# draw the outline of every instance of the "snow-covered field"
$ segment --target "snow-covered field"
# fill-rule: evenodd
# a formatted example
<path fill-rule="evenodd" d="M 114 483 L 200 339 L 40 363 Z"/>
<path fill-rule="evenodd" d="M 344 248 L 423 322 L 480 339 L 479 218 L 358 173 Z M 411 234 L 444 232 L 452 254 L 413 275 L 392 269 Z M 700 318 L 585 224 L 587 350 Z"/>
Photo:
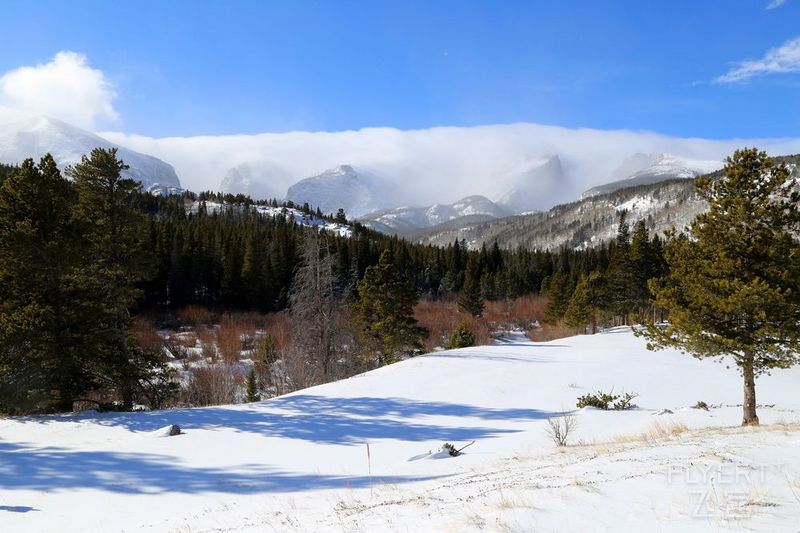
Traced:
<path fill-rule="evenodd" d="M 741 378 L 735 370 L 670 351 L 650 353 L 625 327 L 600 334 L 534 344 L 517 338 L 501 344 L 429 354 L 351 378 L 255 404 L 130 414 L 100 414 L 0 419 L 0 531 L 412 531 L 663 531 L 727 530 L 799 531 L 800 525 L 800 368 L 781 370 L 757 380 L 762 428 L 740 429 Z M 638 392 L 638 409 L 627 411 L 580 410 L 572 447 L 556 448 L 545 433 L 548 418 L 575 407 L 576 398 L 590 391 Z M 461 457 L 435 453 L 445 441 L 461 446 L 474 441 Z M 161 428 L 178 423 L 186 434 L 165 438 Z M 690 408 L 700 399 L 713 407 L 708 411 Z"/>

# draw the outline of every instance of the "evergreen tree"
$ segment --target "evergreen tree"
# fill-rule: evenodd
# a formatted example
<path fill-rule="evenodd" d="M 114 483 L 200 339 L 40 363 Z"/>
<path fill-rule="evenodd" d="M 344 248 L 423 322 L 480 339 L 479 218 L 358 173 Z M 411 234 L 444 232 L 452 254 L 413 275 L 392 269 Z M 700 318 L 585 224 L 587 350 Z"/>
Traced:
<path fill-rule="evenodd" d="M 121 396 L 123 409 L 130 410 L 147 368 L 157 370 L 158 364 L 142 352 L 132 351 L 128 331 L 132 311 L 142 294 L 139 286 L 153 272 L 154 262 L 147 245 L 147 227 L 145 215 L 134 203 L 140 189 L 140 183 L 121 175 L 129 167 L 117 158 L 117 150 L 96 148 L 89 157 L 83 156 L 80 163 L 66 170 L 73 179 L 77 197 L 73 215 L 84 240 L 84 267 L 71 278 L 70 284 L 81 307 L 81 323 L 76 325 L 81 333 L 74 344 L 80 344 L 83 351 L 83 363 L 99 384 L 114 390 Z"/>
<path fill-rule="evenodd" d="M 627 211 L 622 210 L 619 215 L 618 231 L 606 276 L 607 282 L 606 306 L 609 311 L 622 319 L 622 324 L 628 324 L 629 316 L 641 299 L 637 295 L 637 282 L 638 276 L 630 257 L 631 249 L 630 227 L 627 221 Z"/>
<path fill-rule="evenodd" d="M 800 221 L 799 195 L 785 165 L 773 163 L 766 153 L 753 149 L 737 150 L 727 161 L 723 179 L 697 178 L 697 193 L 710 204 L 709 210 L 697 216 L 690 226 L 688 235 L 682 234 L 666 243 L 664 253 L 670 270 L 666 276 L 650 284 L 657 305 L 669 311 L 669 324 L 664 327 L 650 324 L 646 331 L 652 349 L 675 346 L 701 357 L 730 356 L 742 373 L 744 384 L 743 425 L 757 425 L 755 376 L 770 369 L 787 367 L 798 362 L 800 338 L 800 244 L 797 238 Z"/>
<path fill-rule="evenodd" d="M 568 277 L 563 271 L 559 270 L 553 274 L 549 281 L 547 289 L 548 303 L 545 312 L 545 321 L 551 324 L 556 324 L 561 321 L 565 314 L 571 298 L 572 288 Z"/>
<path fill-rule="evenodd" d="M 475 345 L 476 339 L 474 334 L 464 322 L 460 322 L 451 335 L 447 347 L 449 349 L 453 349 L 469 347 Z"/>
<path fill-rule="evenodd" d="M 476 317 L 482 314 L 484 307 L 484 301 L 481 293 L 480 272 L 475 260 L 472 256 L 468 260 L 463 285 L 457 299 L 457 304 L 459 309 Z"/>
<path fill-rule="evenodd" d="M 22 412 L 72 409 L 73 400 L 91 386 L 91 378 L 83 372 L 77 359 L 79 355 L 70 342 L 73 333 L 70 322 L 75 306 L 63 285 L 77 267 L 77 260 L 81 255 L 70 213 L 74 195 L 69 184 L 61 175 L 52 157 L 48 155 L 42 158 L 38 166 L 30 158 L 9 174 L 0 187 L 0 411 Z"/>
<path fill-rule="evenodd" d="M 592 305 L 588 280 L 585 276 L 581 276 L 572 295 L 564 315 L 563 320 L 565 325 L 572 328 L 579 329 L 583 332 L 592 319 L 593 313 Z"/>
<path fill-rule="evenodd" d="M 421 348 L 421 341 L 427 334 L 426 329 L 418 325 L 413 313 L 413 309 L 419 298 L 411 283 L 396 270 L 390 250 L 385 250 L 381 255 L 378 263 L 366 269 L 363 279 L 358 284 L 358 300 L 352 304 L 353 319 L 357 330 L 367 348 L 376 351 L 378 365 L 388 364 L 395 361 L 399 352 Z"/>
<path fill-rule="evenodd" d="M 256 374 L 255 369 L 251 367 L 248 373 L 247 380 L 246 397 L 246 401 L 250 403 L 259 401 L 260 399 Z"/>

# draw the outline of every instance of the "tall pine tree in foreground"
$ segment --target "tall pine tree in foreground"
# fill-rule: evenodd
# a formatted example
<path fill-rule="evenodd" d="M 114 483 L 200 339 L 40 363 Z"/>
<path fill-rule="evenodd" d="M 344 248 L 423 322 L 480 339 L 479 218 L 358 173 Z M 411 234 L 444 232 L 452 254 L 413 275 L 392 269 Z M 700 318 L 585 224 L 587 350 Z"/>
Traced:
<path fill-rule="evenodd" d="M 117 156 L 116 148 L 108 149 L 94 148 L 89 157 L 83 156 L 80 162 L 66 171 L 73 178 L 77 195 L 74 211 L 74 219 L 84 240 L 83 246 L 85 266 L 69 281 L 80 298 L 82 321 L 72 325 L 81 335 L 75 341 L 81 344 L 84 351 L 84 364 L 103 387 L 115 391 L 122 399 L 123 409 L 130 410 L 141 386 L 162 369 L 157 353 L 136 349 L 128 331 L 134 306 L 141 295 L 139 286 L 153 271 L 155 265 L 150 250 L 146 247 L 148 233 L 145 214 L 133 204 L 141 184 L 131 179 L 123 177 L 122 172 L 128 168 Z"/>
<path fill-rule="evenodd" d="M 799 195 L 785 165 L 774 163 L 766 154 L 755 149 L 743 149 L 735 152 L 727 161 L 723 179 L 697 178 L 697 191 L 710 205 L 708 212 L 698 215 L 690 225 L 689 234 L 682 234 L 667 243 L 664 250 L 670 273 L 650 284 L 656 305 L 669 311 L 669 324 L 663 327 L 652 324 L 647 327 L 648 347 L 654 349 L 675 346 L 698 357 L 730 356 L 741 371 L 744 382 L 743 425 L 758 425 L 755 379 L 762 372 L 797 364 L 800 345 L 800 243 L 797 238 L 800 221 Z"/>
<path fill-rule="evenodd" d="M 71 341 L 70 318 L 74 315 L 75 303 L 65 289 L 65 282 L 77 266 L 79 256 L 70 212 L 73 196 L 71 186 L 61 175 L 52 156 L 46 155 L 37 166 L 30 158 L 11 172 L 0 187 L 0 411 L 13 413 L 72 409 L 73 398 L 90 388 L 90 379 L 80 368 L 77 351 Z"/>

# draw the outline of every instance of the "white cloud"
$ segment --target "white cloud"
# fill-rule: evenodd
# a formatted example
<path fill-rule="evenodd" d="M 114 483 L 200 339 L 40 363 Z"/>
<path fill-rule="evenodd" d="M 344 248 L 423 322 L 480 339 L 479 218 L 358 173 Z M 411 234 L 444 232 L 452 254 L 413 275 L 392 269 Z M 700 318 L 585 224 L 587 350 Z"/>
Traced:
<path fill-rule="evenodd" d="M 68 51 L 61 51 L 56 54 L 50 62 L 33 66 L 24 66 L 7 72 L 0 77 L 0 104 L 28 113 L 48 115 L 87 129 L 93 129 L 101 123 L 116 122 L 119 117 L 113 105 L 116 94 L 114 87 L 102 71 L 91 67 L 84 55 Z"/>
<path fill-rule="evenodd" d="M 330 132 L 297 132 L 273 134 L 155 138 L 119 133 L 100 134 L 113 142 L 160 158 L 174 166 L 184 187 L 193 190 L 218 190 L 224 176 L 232 167 L 247 164 L 254 179 L 264 184 L 274 197 L 283 197 L 288 187 L 296 181 L 341 164 L 349 164 L 363 168 L 403 186 L 416 205 L 429 205 L 436 202 L 451 202 L 474 193 L 496 198 L 508 190 L 508 180 L 525 175 L 525 170 L 542 158 L 554 154 L 560 157 L 567 179 L 553 192 L 542 190 L 543 202 L 552 204 L 573 199 L 587 188 L 607 182 L 623 160 L 636 153 L 668 153 L 692 159 L 721 160 L 742 146 L 757 146 L 777 154 L 800 153 L 800 140 L 711 140 L 671 137 L 650 132 L 619 130 L 574 129 L 526 123 L 472 127 L 445 127 L 405 131 L 389 128 L 368 128 L 356 131 Z"/>
<path fill-rule="evenodd" d="M 716 78 L 715 82 L 722 83 L 743 82 L 756 76 L 769 74 L 782 73 L 800 72 L 800 36 L 788 41 L 779 47 L 770 49 L 762 59 L 740 62 L 725 74 Z"/>
<path fill-rule="evenodd" d="M 771 10 L 780 7 L 786 3 L 786 0 L 771 0 L 768 5 L 767 4 L 766 10 Z"/>

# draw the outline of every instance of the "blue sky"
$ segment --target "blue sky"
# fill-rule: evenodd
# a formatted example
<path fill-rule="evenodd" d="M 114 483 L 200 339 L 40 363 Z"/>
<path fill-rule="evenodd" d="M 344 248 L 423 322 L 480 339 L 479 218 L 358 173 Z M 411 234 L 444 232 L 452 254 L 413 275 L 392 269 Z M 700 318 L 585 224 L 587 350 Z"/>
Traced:
<path fill-rule="evenodd" d="M 198 2 L 160 1 L 113 2 L 11 1 L 0 2 L 0 20 L 4 21 L 0 45 L 0 73 L 46 63 L 60 51 L 81 53 L 92 68 L 101 71 L 114 90 L 110 100 L 116 119 L 107 114 L 94 127 L 159 137 L 310 130 L 335 131 L 373 126 L 391 126 L 402 129 L 524 122 L 607 129 L 649 130 L 671 135 L 716 138 L 797 136 L 800 116 L 800 47 L 780 50 L 800 35 L 800 0 L 789 0 L 770 10 L 770 0 L 664 1 L 372 1 Z M 778 55 L 759 62 L 773 48 Z"/>

